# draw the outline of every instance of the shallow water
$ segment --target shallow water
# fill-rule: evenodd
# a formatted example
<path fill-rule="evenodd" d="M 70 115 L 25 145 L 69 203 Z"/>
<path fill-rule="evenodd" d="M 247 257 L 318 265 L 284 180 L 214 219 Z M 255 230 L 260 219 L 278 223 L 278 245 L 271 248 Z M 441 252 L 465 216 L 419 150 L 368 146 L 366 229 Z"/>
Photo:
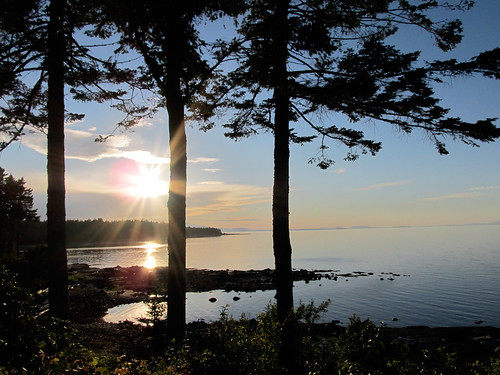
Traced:
<path fill-rule="evenodd" d="M 500 326 L 500 227 L 496 225 L 483 226 L 462 226 L 301 231 L 291 232 L 294 268 L 335 270 L 341 273 L 361 271 L 374 273 L 370 277 L 340 278 L 336 281 L 325 279 L 308 283 L 298 281 L 294 285 L 295 301 L 309 302 L 312 298 L 316 303 L 331 299 L 329 310 L 323 317 L 324 322 L 335 319 L 345 322 L 354 314 L 393 326 L 419 325 L 438 326 L 472 326 L 476 320 L 483 320 L 485 325 Z M 233 235 L 211 238 L 187 239 L 187 267 L 192 268 L 221 269 L 254 269 L 273 268 L 271 232 L 257 232 L 249 234 Z M 228 312 L 237 318 L 243 313 L 251 317 L 263 311 L 267 304 L 273 301 L 274 291 L 238 294 L 239 300 L 233 302 L 234 292 L 213 291 L 206 293 L 188 293 L 186 303 L 188 321 L 203 319 L 207 321 L 217 319 L 225 306 L 229 305 Z M 85 263 L 99 267 L 143 265 L 148 256 L 143 247 L 122 247 L 124 248 L 76 249 L 68 251 L 68 263 Z M 146 311 L 146 304 L 125 307 L 107 317 L 111 320 L 124 320 Z M 161 247 L 151 254 L 159 267 L 167 264 L 167 248 Z M 401 275 L 389 281 L 385 271 Z M 207 300 L 211 297 L 218 299 L 214 304 Z"/>

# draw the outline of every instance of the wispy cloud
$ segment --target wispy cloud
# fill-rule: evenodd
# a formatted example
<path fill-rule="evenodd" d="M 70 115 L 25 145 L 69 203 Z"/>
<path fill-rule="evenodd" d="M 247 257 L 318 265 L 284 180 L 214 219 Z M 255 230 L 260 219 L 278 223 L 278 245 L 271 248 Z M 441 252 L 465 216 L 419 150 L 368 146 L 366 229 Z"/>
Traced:
<path fill-rule="evenodd" d="M 194 164 L 201 163 L 214 163 L 220 161 L 220 159 L 218 158 L 200 157 L 196 157 L 198 158 L 188 160 L 188 163 Z"/>
<path fill-rule="evenodd" d="M 355 189 L 354 191 L 358 192 L 365 191 L 381 189 L 390 187 L 403 186 L 409 184 L 409 181 L 393 181 L 395 182 L 378 183 L 380 184 L 370 185 L 368 186 Z"/>
<path fill-rule="evenodd" d="M 437 201 L 451 199 L 464 199 L 478 197 L 484 195 L 480 192 L 495 190 L 500 190 L 500 186 L 496 185 L 489 185 L 487 186 L 478 186 L 469 188 L 467 192 L 450 194 L 433 197 L 425 198 L 419 200 L 424 201 Z"/>
<path fill-rule="evenodd" d="M 452 199 L 458 199 L 471 198 L 475 197 L 480 196 L 480 194 L 475 192 L 467 192 L 465 193 L 461 193 L 451 194 L 433 197 L 426 198 L 420 199 L 423 201 L 436 201 Z"/>
<path fill-rule="evenodd" d="M 152 126 L 153 124 L 151 120 L 147 118 L 141 118 L 143 119 L 139 119 L 134 125 L 134 127 Z"/>
<path fill-rule="evenodd" d="M 133 140 L 128 135 L 122 134 L 111 137 L 105 142 L 94 142 L 96 136 L 92 132 L 72 129 L 65 129 L 66 158 L 91 162 L 107 158 L 124 158 L 147 164 L 170 164 L 170 159 L 166 157 L 156 155 L 149 151 L 139 150 L 129 150 Z M 46 135 L 38 132 L 24 136 L 22 142 L 26 146 L 41 154 L 45 155 L 47 151 L 46 146 Z"/>
<path fill-rule="evenodd" d="M 239 217 L 233 218 L 235 217 L 229 217 L 231 218 L 223 219 L 216 219 L 213 221 L 220 222 L 232 222 L 230 223 L 237 222 L 259 222 L 263 220 L 259 218 L 253 218 Z"/>
<path fill-rule="evenodd" d="M 481 186 L 477 187 L 472 187 L 468 190 L 475 191 L 481 191 L 496 190 L 500 190 L 500 186 Z"/>
<path fill-rule="evenodd" d="M 346 172 L 346 169 L 342 168 L 338 169 L 337 170 L 336 168 L 335 173 L 339 174 L 342 174 Z"/>
<path fill-rule="evenodd" d="M 147 151 L 137 150 L 135 151 L 122 151 L 115 153 L 103 154 L 101 158 L 124 158 L 136 161 L 141 163 L 148 164 L 169 164 L 171 159 L 164 157 L 160 157 L 153 154 Z"/>
<path fill-rule="evenodd" d="M 202 170 L 206 172 L 215 173 L 221 171 L 221 169 L 213 168 L 207 168 L 205 169 Z"/>
<path fill-rule="evenodd" d="M 199 182 L 200 185 L 221 185 L 224 183 L 221 181 L 202 181 L 204 182 Z"/>
<path fill-rule="evenodd" d="M 230 184 L 226 184 L 222 182 L 208 183 L 199 183 L 193 186 L 188 186 L 188 209 L 187 207 L 188 216 L 197 216 L 213 214 L 218 214 L 222 212 L 237 212 L 243 207 L 272 201 L 271 200 L 271 188 L 247 185 Z"/>

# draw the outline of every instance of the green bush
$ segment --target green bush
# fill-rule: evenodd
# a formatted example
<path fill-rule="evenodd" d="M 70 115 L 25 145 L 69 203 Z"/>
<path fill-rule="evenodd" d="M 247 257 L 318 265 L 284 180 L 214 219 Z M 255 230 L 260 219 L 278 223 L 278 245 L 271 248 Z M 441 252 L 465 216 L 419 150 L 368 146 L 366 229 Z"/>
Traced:
<path fill-rule="evenodd" d="M 70 323 L 39 315 L 40 308 L 34 295 L 22 288 L 13 273 L 0 265 L 0 374 L 60 374 L 64 373 L 95 374 L 177 375 L 184 374 L 285 374 L 278 361 L 283 327 L 277 321 L 276 305 L 269 306 L 255 320 L 243 316 L 237 320 L 229 316 L 226 309 L 222 310 L 220 319 L 213 323 L 196 322 L 189 325 L 186 338 L 181 342 L 170 342 L 154 339 L 156 334 L 154 326 L 144 332 L 153 336 L 142 343 L 150 349 L 150 358 L 140 359 L 133 356 L 106 356 L 96 354 L 83 344 L 78 333 L 69 327 Z M 322 325 L 317 323 L 322 312 L 326 311 L 327 303 L 316 306 L 312 303 L 306 305 L 300 304 L 290 316 L 300 347 L 296 363 L 300 373 L 309 374 L 365 374 L 426 375 L 449 374 L 500 375 L 500 359 L 496 357 L 483 361 L 468 362 L 451 350 L 444 348 L 431 348 L 413 347 L 389 341 L 382 334 L 382 330 L 369 320 L 362 321 L 358 316 L 352 317 L 345 329 L 331 325 Z M 150 319 L 159 325 L 163 324 L 161 306 L 156 304 L 160 300 L 153 302 Z"/>
<path fill-rule="evenodd" d="M 12 367 L 19 367 L 26 366 L 38 352 L 38 343 L 34 340 L 29 339 L 31 335 L 36 337 L 39 333 L 35 317 L 38 312 L 35 304 L 33 295 L 24 290 L 19 284 L 14 274 L 9 271 L 4 265 L 0 265 L 0 351 L 2 354 L 0 357 L 0 365 L 7 368 Z"/>
<path fill-rule="evenodd" d="M 273 316 L 274 310 L 270 307 L 256 319 L 249 319 L 243 316 L 238 321 L 229 316 L 225 308 L 221 313 L 221 318 L 217 322 L 210 324 L 200 324 L 200 328 L 189 332 L 184 348 L 186 361 L 189 365 L 189 370 L 196 374 L 254 374 L 277 373 L 277 351 L 279 340 L 279 328 Z"/>

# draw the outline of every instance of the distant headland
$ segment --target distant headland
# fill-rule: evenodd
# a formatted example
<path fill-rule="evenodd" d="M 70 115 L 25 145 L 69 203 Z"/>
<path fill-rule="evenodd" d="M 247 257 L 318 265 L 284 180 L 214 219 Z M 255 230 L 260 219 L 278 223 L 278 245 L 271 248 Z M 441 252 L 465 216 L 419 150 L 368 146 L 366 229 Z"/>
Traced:
<path fill-rule="evenodd" d="M 160 243 L 166 243 L 168 234 L 168 224 L 144 220 L 125 220 L 111 221 L 100 219 L 89 219 L 87 220 L 68 220 L 66 223 L 66 241 L 68 247 L 83 247 L 132 245 L 148 241 L 152 241 Z M 46 243 L 46 222 L 41 222 L 29 222 L 23 223 L 22 231 L 23 235 L 20 241 L 20 247 L 42 245 Z M 217 237 L 223 235 L 221 229 L 209 227 L 186 227 L 186 236 L 189 238 L 208 237 Z"/>

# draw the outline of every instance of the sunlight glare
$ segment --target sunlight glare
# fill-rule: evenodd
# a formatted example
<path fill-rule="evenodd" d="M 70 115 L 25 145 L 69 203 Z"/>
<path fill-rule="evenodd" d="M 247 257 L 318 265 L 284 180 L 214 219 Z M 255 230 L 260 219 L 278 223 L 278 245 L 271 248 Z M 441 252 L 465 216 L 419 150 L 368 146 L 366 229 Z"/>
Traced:
<path fill-rule="evenodd" d="M 156 262 L 155 258 L 151 255 L 148 255 L 145 262 L 144 261 L 143 267 L 150 269 L 150 270 L 156 268 L 157 265 Z"/>
<path fill-rule="evenodd" d="M 157 267 L 156 259 L 153 255 L 153 253 L 157 252 L 157 249 L 166 245 L 159 244 L 154 242 L 148 242 L 140 247 L 144 248 L 147 257 L 143 265 L 143 267 L 147 268 L 151 270 Z"/>
<path fill-rule="evenodd" d="M 155 198 L 160 196 L 164 196 L 168 194 L 168 181 L 164 180 L 162 176 L 164 165 L 160 164 L 145 164 L 130 160 L 123 160 L 114 164 L 110 172 L 110 184 L 118 191 L 126 196 L 132 197 L 137 199 L 150 198 Z"/>
<path fill-rule="evenodd" d="M 160 170 L 158 166 L 139 166 L 139 174 L 129 176 L 129 185 L 126 190 L 128 195 L 140 198 L 149 198 L 156 197 L 168 194 L 168 186 L 166 181 L 161 180 L 160 175 Z"/>

